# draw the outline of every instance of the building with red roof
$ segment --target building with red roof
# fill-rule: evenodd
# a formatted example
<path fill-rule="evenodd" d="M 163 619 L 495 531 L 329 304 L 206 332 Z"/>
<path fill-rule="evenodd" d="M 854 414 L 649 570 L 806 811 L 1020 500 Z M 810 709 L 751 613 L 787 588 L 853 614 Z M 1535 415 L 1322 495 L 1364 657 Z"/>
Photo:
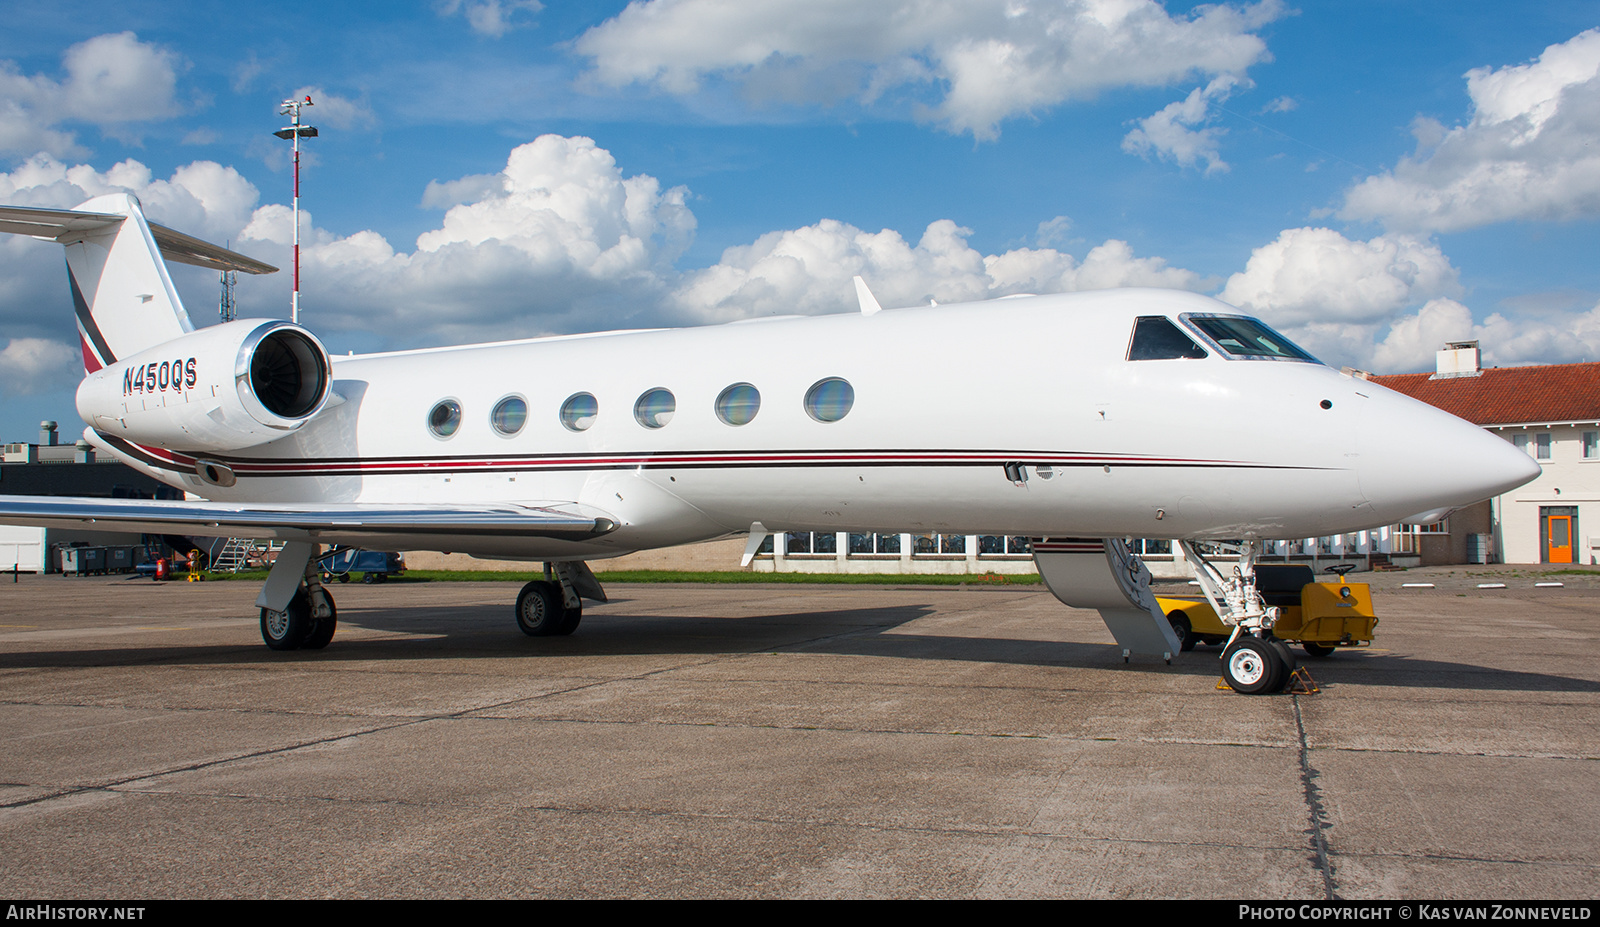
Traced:
<path fill-rule="evenodd" d="M 1419 550 L 1425 562 L 1461 562 L 1479 559 L 1471 535 L 1487 532 L 1490 538 L 1489 558 L 1511 563 L 1595 563 L 1600 557 L 1600 363 L 1494 368 L 1481 368 L 1477 342 L 1461 342 L 1439 351 L 1436 372 L 1371 377 L 1371 381 L 1426 402 L 1502 435 L 1540 461 L 1543 472 L 1536 480 L 1488 502 L 1487 527 L 1471 509 L 1454 514 L 1446 531 L 1413 531 L 1414 535 L 1443 534 L 1449 538 L 1447 555 L 1440 542 L 1421 539 Z M 1592 539 L 1582 533 L 1586 526 L 1596 534 Z"/>

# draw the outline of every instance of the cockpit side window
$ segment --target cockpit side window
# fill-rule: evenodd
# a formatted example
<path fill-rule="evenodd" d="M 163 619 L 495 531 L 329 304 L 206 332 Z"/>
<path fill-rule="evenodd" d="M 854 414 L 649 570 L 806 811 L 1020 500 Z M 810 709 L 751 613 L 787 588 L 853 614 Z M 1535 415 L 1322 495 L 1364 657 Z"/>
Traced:
<path fill-rule="evenodd" d="M 1184 319 L 1228 354 L 1239 357 L 1300 360 L 1316 362 L 1315 358 L 1260 321 L 1243 316 L 1214 316 L 1184 315 Z"/>
<path fill-rule="evenodd" d="M 1164 316 L 1149 316 L 1137 318 L 1126 359 L 1131 361 L 1165 359 L 1200 359 L 1208 356 L 1204 349 L 1182 332 L 1174 323 Z"/>

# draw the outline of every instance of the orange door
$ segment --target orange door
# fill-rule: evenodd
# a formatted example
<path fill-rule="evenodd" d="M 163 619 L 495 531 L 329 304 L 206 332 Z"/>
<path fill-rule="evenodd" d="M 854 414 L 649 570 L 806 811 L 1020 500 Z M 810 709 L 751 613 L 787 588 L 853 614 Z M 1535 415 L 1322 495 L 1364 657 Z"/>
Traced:
<path fill-rule="evenodd" d="M 1551 515 L 1548 519 L 1548 539 L 1549 563 L 1574 563 L 1571 534 L 1572 517 Z"/>

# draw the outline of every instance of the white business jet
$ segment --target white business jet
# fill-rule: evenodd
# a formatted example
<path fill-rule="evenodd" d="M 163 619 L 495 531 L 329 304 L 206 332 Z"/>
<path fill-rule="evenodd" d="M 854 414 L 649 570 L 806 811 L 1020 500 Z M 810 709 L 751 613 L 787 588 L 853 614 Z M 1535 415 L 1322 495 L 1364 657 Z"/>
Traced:
<path fill-rule="evenodd" d="M 1149 591 L 1149 575 L 1123 538 L 1180 538 L 1215 609 L 1235 631 L 1223 657 L 1224 676 L 1240 692 L 1281 688 L 1291 657 L 1270 633 L 1278 610 L 1264 607 L 1253 580 L 1259 541 L 1327 535 L 1431 517 L 1519 486 L 1540 472 L 1530 456 L 1480 428 L 1358 377 L 1328 368 L 1263 324 L 1211 299 L 1178 290 L 1124 289 L 884 311 L 858 277 L 859 314 L 759 319 L 701 328 L 613 332 L 333 358 L 311 331 L 281 320 L 245 319 L 196 329 L 171 283 L 163 260 L 258 274 L 276 268 L 148 222 L 132 195 L 100 196 L 71 211 L 0 207 L 0 229 L 64 244 L 86 373 L 75 400 L 91 445 L 198 499 L 165 501 L 0 496 L 0 522 L 286 540 L 258 600 L 263 638 L 272 649 L 321 648 L 333 637 L 337 612 L 316 565 L 323 544 L 440 550 L 545 563 L 545 580 L 529 583 L 516 599 L 516 622 L 528 635 L 571 634 L 581 618 L 581 599 L 605 597 L 584 561 L 747 532 L 746 563 L 771 530 L 1027 535 L 1047 585 L 1067 605 L 1099 609 L 1124 651 L 1173 655 L 1180 645 Z M 1226 578 L 1190 541 L 1242 538 L 1239 565 Z"/>

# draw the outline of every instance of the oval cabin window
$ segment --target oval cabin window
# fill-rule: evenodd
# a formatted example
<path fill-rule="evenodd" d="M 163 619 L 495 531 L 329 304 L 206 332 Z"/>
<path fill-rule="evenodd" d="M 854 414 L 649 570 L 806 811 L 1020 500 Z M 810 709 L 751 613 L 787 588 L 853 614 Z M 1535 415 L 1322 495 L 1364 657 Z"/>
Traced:
<path fill-rule="evenodd" d="M 727 388 L 718 396 L 715 406 L 716 416 L 727 425 L 742 426 L 753 420 L 759 410 L 760 404 L 760 392 L 750 383 L 738 383 Z"/>
<path fill-rule="evenodd" d="M 510 437 L 520 432 L 526 423 L 528 409 L 526 401 L 518 396 L 509 396 L 502 399 L 493 409 L 490 416 L 493 429 L 502 436 Z"/>
<path fill-rule="evenodd" d="M 592 426 L 597 415 L 598 407 L 597 401 L 593 395 L 586 392 L 580 392 L 568 398 L 561 407 L 559 416 L 562 425 L 571 432 L 582 432 Z"/>
<path fill-rule="evenodd" d="M 819 422 L 830 423 L 842 420 L 851 410 L 854 400 L 853 387 L 844 379 L 835 377 L 819 381 L 808 390 L 805 397 L 805 410 L 810 417 Z"/>
<path fill-rule="evenodd" d="M 428 427 L 433 434 L 441 438 L 448 438 L 454 435 L 459 428 L 462 417 L 461 405 L 453 399 L 439 401 L 431 410 L 428 417 Z"/>
<path fill-rule="evenodd" d="M 641 395 L 634 407 L 634 413 L 637 421 L 646 428 L 658 429 L 670 422 L 675 412 L 675 398 L 671 392 L 664 388 L 655 388 Z"/>

